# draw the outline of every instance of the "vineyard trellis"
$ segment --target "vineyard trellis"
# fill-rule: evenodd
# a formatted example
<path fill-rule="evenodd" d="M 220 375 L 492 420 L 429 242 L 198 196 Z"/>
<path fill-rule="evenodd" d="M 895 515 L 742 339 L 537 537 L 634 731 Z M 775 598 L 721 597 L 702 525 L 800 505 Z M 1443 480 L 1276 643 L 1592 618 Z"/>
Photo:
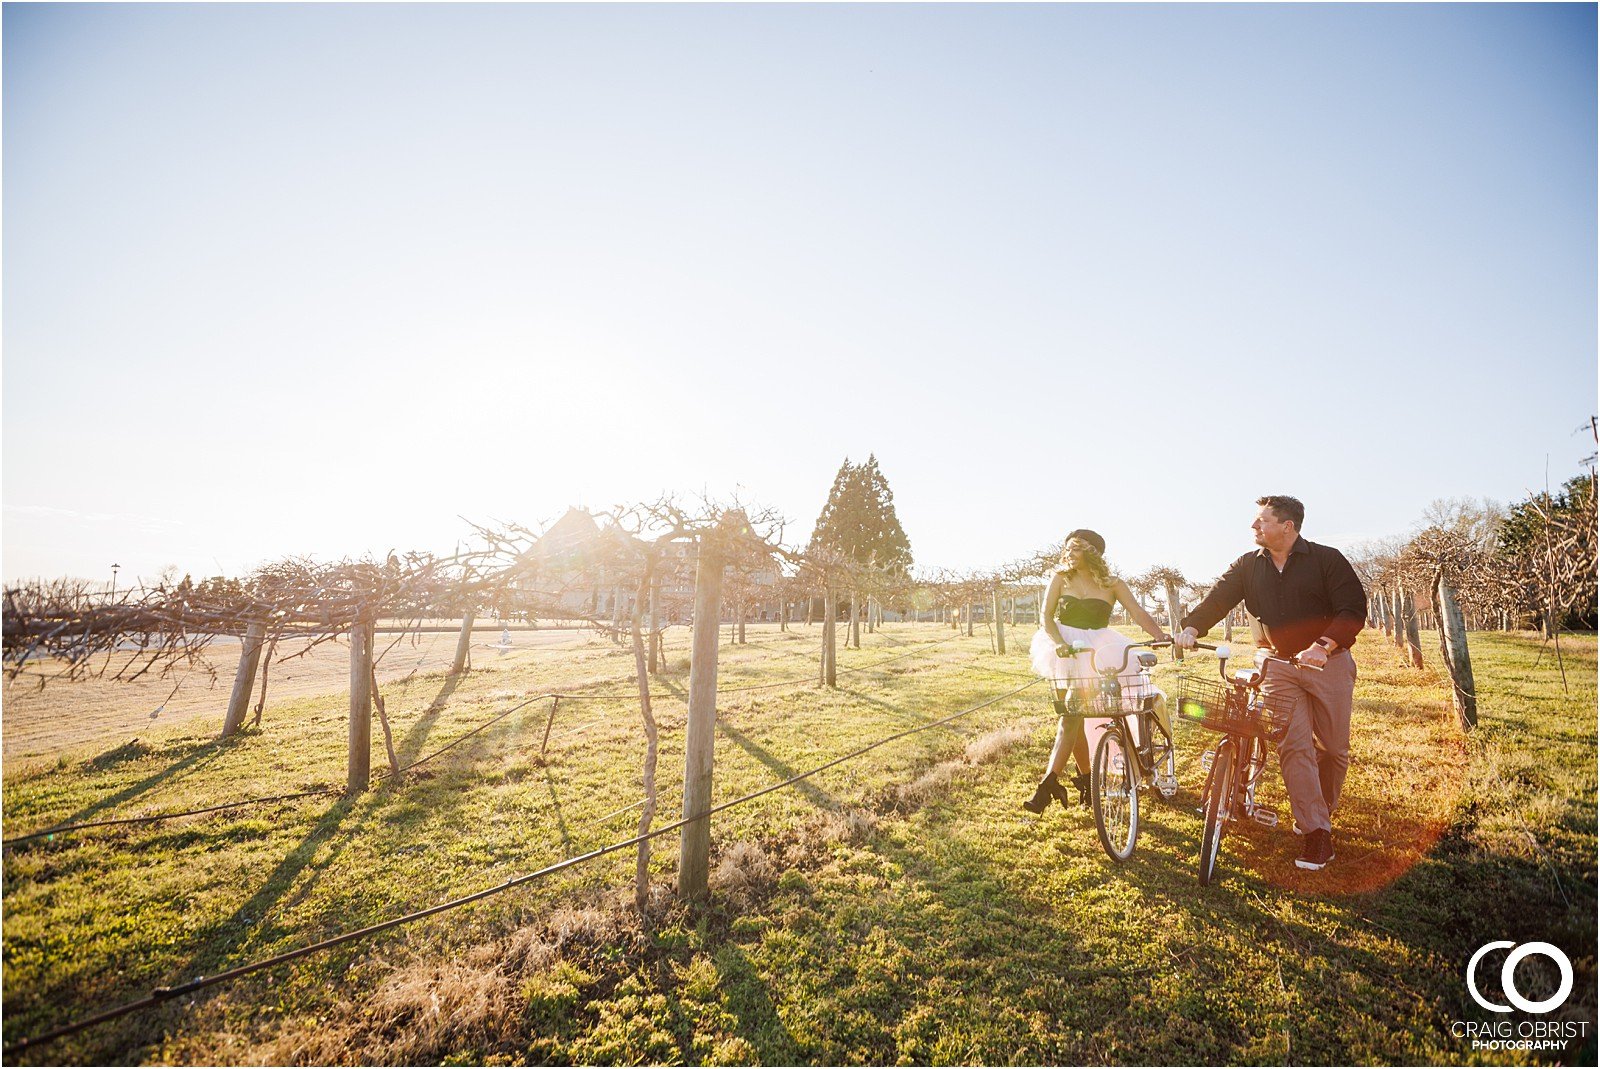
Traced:
<path fill-rule="evenodd" d="M 199 981 L 159 990 L 147 999 L 7 1047 L 7 1054 L 125 1012 L 473 901 L 606 853 L 636 848 L 635 903 L 646 908 L 651 842 L 680 830 L 679 895 L 693 899 L 706 895 L 711 815 L 777 790 L 906 735 L 936 727 L 1033 686 L 1038 680 L 949 717 L 902 732 L 734 801 L 713 805 L 711 791 L 723 585 L 727 576 L 737 643 L 758 585 L 778 593 L 780 629 L 787 630 L 790 595 L 803 596 L 808 626 L 820 599 L 823 622 L 816 675 L 739 689 L 838 683 L 837 628 L 844 593 L 851 645 L 880 624 L 887 605 L 915 619 L 924 605 L 960 636 L 971 636 L 980 609 L 989 625 L 993 652 L 1006 653 L 1006 622 L 1024 591 L 1034 592 L 1057 564 L 1059 546 L 984 572 L 897 575 L 822 544 L 798 552 L 781 546 L 782 521 L 773 513 L 705 502 L 689 508 L 666 498 L 599 514 L 607 523 L 600 538 L 579 546 L 549 546 L 546 534 L 513 525 L 474 526 L 475 548 L 446 557 L 417 553 L 322 565 L 298 557 L 265 566 L 243 579 L 212 578 L 101 592 L 69 580 L 20 584 L 4 591 L 4 672 L 12 681 L 30 672 L 39 684 L 101 676 L 125 680 L 199 666 L 199 654 L 218 636 L 239 639 L 241 656 L 223 722 L 224 736 L 240 731 L 259 683 L 256 718 L 259 726 L 270 666 L 342 637 L 351 642 L 348 794 L 369 788 L 372 707 L 384 729 L 389 769 L 378 778 L 398 776 L 543 698 L 552 700 L 542 745 L 547 746 L 561 699 L 638 701 L 644 745 L 642 798 L 605 819 L 640 809 L 635 836 L 476 894 Z M 1420 667 L 1419 625 L 1437 629 L 1460 726 L 1467 731 L 1477 720 L 1466 631 L 1493 621 L 1503 628 L 1533 615 L 1557 646 L 1565 618 L 1595 604 L 1595 479 L 1592 471 L 1551 494 L 1533 495 L 1494 525 L 1492 539 L 1469 523 L 1432 522 L 1406 543 L 1380 547 L 1357 562 L 1371 599 L 1370 618 Z M 544 693 L 507 709 L 433 753 L 401 767 L 389 731 L 373 648 L 377 620 L 461 619 L 452 675 L 467 671 L 473 620 L 486 610 L 502 617 L 573 619 L 632 647 L 634 691 L 624 695 Z M 659 739 L 650 678 L 659 673 L 660 637 L 668 621 L 687 619 L 694 627 L 687 706 L 683 811 L 678 821 L 655 828 Z M 1139 598 L 1160 595 L 1170 621 L 1206 589 L 1172 567 L 1157 567 L 1129 581 Z M 6 847 L 68 831 L 209 813 L 336 792 L 330 787 L 169 813 L 56 826 L 6 840 Z M 691 600 L 679 580 L 691 563 L 696 573 Z M 592 596 L 575 608 L 570 595 L 585 588 Z M 759 573 L 778 576 L 765 585 L 751 579 Z"/>

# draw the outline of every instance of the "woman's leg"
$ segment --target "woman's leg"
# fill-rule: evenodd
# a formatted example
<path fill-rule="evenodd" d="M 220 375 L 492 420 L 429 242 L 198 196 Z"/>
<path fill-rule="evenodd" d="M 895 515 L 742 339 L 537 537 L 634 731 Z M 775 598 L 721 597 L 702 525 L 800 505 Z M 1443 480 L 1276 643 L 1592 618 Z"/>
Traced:
<path fill-rule="evenodd" d="M 1172 724 L 1166 696 L 1163 692 L 1156 691 L 1153 709 L 1154 717 L 1165 731 L 1168 739 L 1173 739 Z"/>
<path fill-rule="evenodd" d="M 1089 773 L 1091 763 L 1088 745 L 1087 733 L 1082 730 L 1083 721 L 1079 720 L 1079 729 L 1073 751 L 1073 755 L 1080 775 Z"/>
<path fill-rule="evenodd" d="M 1058 728 L 1047 771 L 1051 775 L 1058 775 L 1065 770 L 1068 754 L 1077 755 L 1077 751 L 1086 751 L 1083 738 L 1083 721 L 1080 716 L 1070 715 L 1059 718 Z M 1065 701 L 1066 691 L 1057 691 L 1058 700 Z M 1079 757 L 1080 770 L 1086 766 L 1086 758 Z"/>

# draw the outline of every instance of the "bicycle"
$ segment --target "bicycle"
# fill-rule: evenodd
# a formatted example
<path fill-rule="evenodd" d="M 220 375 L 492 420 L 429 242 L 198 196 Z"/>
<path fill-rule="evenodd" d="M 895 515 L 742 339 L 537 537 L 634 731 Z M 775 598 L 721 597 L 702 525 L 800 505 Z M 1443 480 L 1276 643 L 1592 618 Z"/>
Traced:
<path fill-rule="evenodd" d="M 1053 701 L 1059 715 L 1110 719 L 1093 750 L 1090 775 L 1091 804 L 1100 843 L 1112 860 L 1124 864 L 1132 855 L 1139 835 L 1140 791 L 1154 788 L 1165 798 L 1176 794 L 1175 752 L 1170 732 L 1153 714 L 1159 692 L 1150 684 L 1149 672 L 1158 660 L 1152 650 L 1172 645 L 1170 640 L 1132 643 L 1124 649 L 1121 663 L 1114 668 L 1098 669 L 1097 677 L 1052 680 L 1056 690 L 1067 690 L 1067 699 Z M 1134 649 L 1138 649 L 1139 681 L 1125 688 L 1121 680 Z M 1079 654 L 1090 650 L 1074 646 L 1065 648 Z"/>
<path fill-rule="evenodd" d="M 1270 756 L 1270 747 L 1278 745 L 1288 730 L 1293 700 L 1266 695 L 1260 691 L 1266 663 L 1273 661 L 1311 670 L 1316 666 L 1302 665 L 1297 658 L 1278 658 L 1258 649 L 1255 669 L 1236 670 L 1232 678 L 1226 673 L 1231 648 L 1195 643 L 1196 648 L 1216 651 L 1223 684 L 1193 677 L 1179 677 L 1177 707 L 1179 717 L 1221 734 L 1222 738 L 1202 755 L 1201 766 L 1207 774 L 1203 795 L 1204 826 L 1199 847 L 1198 882 L 1205 887 L 1214 880 L 1226 826 L 1243 818 L 1273 828 L 1280 822 L 1276 810 L 1257 801 L 1256 791 Z"/>

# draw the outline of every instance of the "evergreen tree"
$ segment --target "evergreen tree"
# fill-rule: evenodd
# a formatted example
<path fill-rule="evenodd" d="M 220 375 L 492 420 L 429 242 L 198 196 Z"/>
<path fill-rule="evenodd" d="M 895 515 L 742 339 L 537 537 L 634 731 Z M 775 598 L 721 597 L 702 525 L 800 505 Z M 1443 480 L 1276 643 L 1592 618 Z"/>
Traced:
<path fill-rule="evenodd" d="M 854 466 L 846 457 L 838 472 L 811 537 L 810 547 L 835 550 L 854 562 L 875 568 L 889 575 L 904 576 L 912 565 L 912 556 L 909 541 L 899 522 L 894 508 L 892 491 L 873 454 L 868 461 Z"/>

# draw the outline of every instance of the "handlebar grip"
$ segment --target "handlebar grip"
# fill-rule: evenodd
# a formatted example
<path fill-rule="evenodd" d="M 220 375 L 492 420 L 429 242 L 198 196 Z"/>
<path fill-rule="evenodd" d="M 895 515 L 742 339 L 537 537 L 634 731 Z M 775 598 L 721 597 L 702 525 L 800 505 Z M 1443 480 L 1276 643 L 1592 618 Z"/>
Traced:
<path fill-rule="evenodd" d="M 1296 668 L 1317 671 L 1323 671 L 1324 667 L 1307 664 L 1300 661 L 1297 655 L 1286 658 L 1269 656 L 1264 659 L 1268 661 L 1275 661 L 1288 664 Z"/>

